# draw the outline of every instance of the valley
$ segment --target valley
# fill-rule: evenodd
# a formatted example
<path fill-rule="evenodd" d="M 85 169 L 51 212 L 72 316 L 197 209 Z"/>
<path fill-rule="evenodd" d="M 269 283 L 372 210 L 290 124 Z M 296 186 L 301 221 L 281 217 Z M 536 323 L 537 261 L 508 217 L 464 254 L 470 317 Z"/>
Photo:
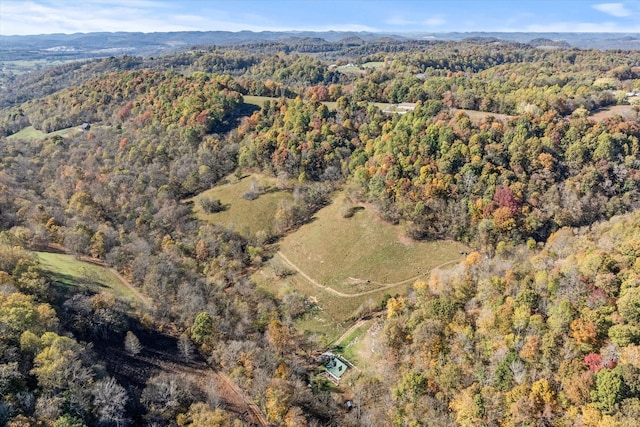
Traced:
<path fill-rule="evenodd" d="M 152 35 L 141 36 L 142 57 L 126 55 L 57 64 L 19 63 L 31 71 L 9 76 L 0 99 L 0 422 L 13 426 L 348 426 L 612 426 L 633 425 L 640 407 L 640 231 L 640 115 L 635 94 L 640 92 L 640 55 L 637 50 L 580 49 L 552 39 L 527 42 L 477 36 L 458 40 L 386 38 L 363 35 L 280 38 L 268 33 L 258 40 L 235 34 L 225 44 L 156 46 Z"/>

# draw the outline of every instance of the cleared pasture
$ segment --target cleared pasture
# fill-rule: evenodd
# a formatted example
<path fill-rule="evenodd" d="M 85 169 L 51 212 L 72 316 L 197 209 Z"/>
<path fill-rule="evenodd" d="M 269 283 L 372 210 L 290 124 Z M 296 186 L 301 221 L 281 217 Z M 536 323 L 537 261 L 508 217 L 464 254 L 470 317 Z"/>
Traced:
<path fill-rule="evenodd" d="M 77 127 L 72 127 L 58 130 L 50 133 L 46 133 L 42 131 L 36 129 L 32 126 L 27 126 L 29 127 L 24 128 L 18 132 L 7 137 L 9 139 L 42 139 L 53 136 L 57 135 L 62 136 L 68 136 L 72 135 L 76 133 L 83 132 Z"/>
<path fill-rule="evenodd" d="M 389 224 L 380 220 L 370 206 L 356 206 L 352 217 L 345 219 L 341 213 L 346 197 L 345 193 L 339 193 L 331 204 L 317 212 L 312 221 L 286 236 L 278 244 L 279 250 L 253 278 L 259 286 L 278 296 L 294 291 L 304 295 L 316 307 L 297 322 L 298 329 L 308 333 L 320 335 L 327 345 L 339 337 L 364 311 L 379 309 L 385 295 L 402 294 L 417 280 L 429 275 L 433 268 L 446 268 L 460 261 L 469 248 L 457 242 L 447 241 L 415 242 L 405 237 L 402 226 Z"/>
<path fill-rule="evenodd" d="M 276 189 L 276 179 L 265 175 L 257 174 L 250 174 L 239 179 L 232 175 L 226 178 L 227 182 L 205 191 L 187 201 L 193 203 L 193 210 L 197 218 L 211 224 L 220 224 L 225 227 L 231 228 L 247 237 L 261 231 L 265 231 L 268 235 L 272 234 L 274 215 L 282 201 L 293 201 L 293 195 L 288 191 Z M 218 199 L 222 203 L 224 210 L 214 213 L 209 213 L 204 210 L 199 201 L 203 198 Z M 252 186 L 252 182 L 263 189 L 262 193 L 254 200 L 245 199 L 243 195 Z"/>
<path fill-rule="evenodd" d="M 463 244 L 451 241 L 414 241 L 405 237 L 403 227 L 382 222 L 370 206 L 355 206 L 353 216 L 346 218 L 341 214 L 346 197 L 342 192 L 334 200 L 331 204 L 318 212 L 314 220 L 283 239 L 280 245 L 280 251 L 299 268 L 317 281 L 340 292 L 352 294 L 375 290 L 388 285 L 412 280 L 443 264 L 461 259 L 460 253 L 468 250 Z"/>
<path fill-rule="evenodd" d="M 589 116 L 590 119 L 599 122 L 618 115 L 628 119 L 631 118 L 638 118 L 638 111 L 634 105 L 616 105 L 597 110 Z"/>
<path fill-rule="evenodd" d="M 102 266 L 78 260 L 73 255 L 45 252 L 35 252 L 43 269 L 48 272 L 51 279 L 65 291 L 72 292 L 86 291 L 92 293 L 109 292 L 120 298 L 131 303 L 135 303 L 137 299 L 136 295 L 126 286 L 122 282 L 119 278 L 106 268 Z"/>

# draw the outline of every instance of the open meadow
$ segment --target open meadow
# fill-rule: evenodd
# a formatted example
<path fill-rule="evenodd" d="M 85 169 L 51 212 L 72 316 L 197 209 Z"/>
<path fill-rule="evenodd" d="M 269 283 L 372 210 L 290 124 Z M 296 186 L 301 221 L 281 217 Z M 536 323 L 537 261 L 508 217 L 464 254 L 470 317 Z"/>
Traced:
<path fill-rule="evenodd" d="M 298 322 L 298 328 L 306 332 L 322 334 L 330 343 L 342 334 L 364 311 L 379 309 L 385 295 L 401 294 L 417 280 L 427 277 L 433 269 L 450 267 L 460 261 L 468 248 L 460 243 L 451 241 L 414 241 L 406 237 L 402 225 L 390 225 L 379 219 L 371 206 L 355 206 L 353 216 L 346 218 L 341 214 L 347 197 L 344 192 L 339 192 L 331 204 L 317 212 L 312 221 L 282 239 L 278 244 L 279 250 L 261 271 L 254 275 L 254 280 L 262 287 L 279 296 L 294 291 L 304 295 L 316 305 L 316 309 Z"/>
<path fill-rule="evenodd" d="M 589 117 L 593 121 L 600 122 L 618 115 L 626 119 L 638 117 L 638 112 L 634 105 L 616 105 L 602 108 L 592 113 Z"/>
<path fill-rule="evenodd" d="M 59 135 L 59 136 L 68 137 L 80 132 L 82 131 L 76 126 L 55 131 L 50 133 L 46 133 L 42 131 L 35 129 L 32 125 L 24 128 L 18 132 L 7 137 L 9 139 L 43 139 L 47 137 Z"/>
<path fill-rule="evenodd" d="M 466 247 L 458 242 L 448 241 L 414 241 L 406 237 L 402 226 L 395 226 L 380 220 L 370 206 L 355 206 L 353 216 L 346 218 L 341 214 L 346 197 L 345 193 L 339 193 L 332 203 L 317 213 L 314 220 L 281 240 L 280 250 L 291 262 L 317 281 L 337 291 L 350 295 L 371 291 L 395 284 L 399 285 L 417 279 L 434 268 L 461 259 L 460 252 L 467 251 Z"/>
<path fill-rule="evenodd" d="M 212 224 L 220 224 L 228 228 L 232 228 L 236 231 L 246 236 L 251 236 L 260 231 L 265 231 L 268 235 L 272 234 L 274 215 L 281 201 L 293 201 L 293 196 L 289 191 L 276 189 L 276 178 L 260 174 L 252 174 L 239 178 L 231 175 L 225 179 L 225 183 L 220 184 L 188 200 L 193 203 L 193 210 L 197 218 Z M 206 212 L 199 201 L 203 198 L 220 200 L 223 207 L 223 211 L 212 213 Z M 242 195 L 250 189 L 253 182 L 261 190 L 259 196 L 253 200 L 248 200 Z"/>
<path fill-rule="evenodd" d="M 139 296 L 135 293 L 115 274 L 107 268 L 96 264 L 79 260 L 72 255 L 47 252 L 35 252 L 43 269 L 49 273 L 49 276 L 61 289 L 64 293 L 85 292 L 96 294 L 102 292 L 108 292 L 113 294 L 124 301 L 135 305 L 140 300 Z"/>

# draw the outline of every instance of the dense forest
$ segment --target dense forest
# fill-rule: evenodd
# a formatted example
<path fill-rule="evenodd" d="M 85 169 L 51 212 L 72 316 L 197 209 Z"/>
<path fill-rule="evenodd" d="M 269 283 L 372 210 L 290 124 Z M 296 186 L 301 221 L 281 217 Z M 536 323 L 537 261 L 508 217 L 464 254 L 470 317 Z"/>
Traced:
<path fill-rule="evenodd" d="M 345 42 L 325 53 L 322 41 L 305 40 L 192 50 L 155 58 L 123 56 L 73 63 L 13 78 L 0 94 L 0 423 L 12 426 L 154 425 L 203 426 L 281 425 L 292 426 L 619 426 L 636 424 L 640 408 L 640 52 L 583 50 L 496 42 Z M 374 370 L 356 367 L 337 385 L 325 378 L 319 356 L 330 348 L 323 337 L 306 332 L 301 319 L 317 308 L 303 288 L 284 297 L 256 285 L 253 277 L 269 267 L 281 240 L 315 218 L 340 193 L 352 206 L 372 207 L 381 223 L 398 226 L 407 241 L 455 240 L 469 246 L 463 261 L 448 269 L 435 269 L 402 291 L 371 302 L 365 310 L 345 314 L 352 324 L 366 320 L 378 329 Z M 250 233 L 197 217 L 193 197 L 249 173 L 273 178 L 292 201 L 278 206 L 271 229 Z M 108 290 L 68 285 L 69 278 L 43 265 L 42 257 L 55 251 L 73 255 L 75 261 L 113 269 L 138 297 L 135 304 Z M 227 209 L 219 199 L 199 199 L 209 213 Z M 254 183 L 243 197 L 253 200 L 270 191 Z"/>

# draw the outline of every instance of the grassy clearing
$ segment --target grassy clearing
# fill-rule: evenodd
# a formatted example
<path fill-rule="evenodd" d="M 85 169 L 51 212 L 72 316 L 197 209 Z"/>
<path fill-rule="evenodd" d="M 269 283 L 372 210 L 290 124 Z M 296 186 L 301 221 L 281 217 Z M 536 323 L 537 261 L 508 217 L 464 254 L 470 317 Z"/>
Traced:
<path fill-rule="evenodd" d="M 42 139 L 53 136 L 57 135 L 65 137 L 82 131 L 77 127 L 72 127 L 55 131 L 50 133 L 46 133 L 29 126 L 12 135 L 9 136 L 8 139 Z"/>
<path fill-rule="evenodd" d="M 638 114 L 634 109 L 634 105 L 616 105 L 600 109 L 590 115 L 589 118 L 598 122 L 602 121 L 609 118 L 619 115 L 625 118 L 631 118 Z"/>
<path fill-rule="evenodd" d="M 297 322 L 297 327 L 304 332 L 320 336 L 321 343 L 328 345 L 340 336 L 357 318 L 363 307 L 378 307 L 385 295 L 403 294 L 418 279 L 437 266 L 462 259 L 461 251 L 469 251 L 463 244 L 450 241 L 426 242 L 415 242 L 404 237 L 403 228 L 382 222 L 369 207 L 358 208 L 352 218 L 343 218 L 340 212 L 346 196 L 341 192 L 331 204 L 318 212 L 312 221 L 284 238 L 279 244 L 280 251 L 302 271 L 319 283 L 349 296 L 340 296 L 311 282 L 296 272 L 277 254 L 253 277 L 257 285 L 280 297 L 293 290 L 304 295 L 318 307 Z M 277 278 L 275 272 L 285 269 L 292 273 L 283 278 Z"/>
<path fill-rule="evenodd" d="M 116 296 L 124 300 L 132 303 L 136 301 L 135 295 L 112 273 L 108 269 L 101 266 L 77 260 L 72 255 L 44 252 L 36 252 L 42 268 L 50 273 L 50 277 L 65 291 L 71 292 L 86 291 L 91 293 L 110 292 Z"/>
<path fill-rule="evenodd" d="M 381 290 L 365 296 L 346 298 L 340 297 L 315 286 L 298 274 L 294 274 L 282 279 L 276 277 L 272 266 L 280 262 L 275 256 L 258 272 L 253 275 L 252 279 L 258 286 L 279 297 L 283 297 L 286 293 L 294 291 L 306 296 L 308 300 L 312 301 L 315 307 L 302 317 L 296 320 L 295 325 L 299 332 L 316 336 L 319 343 L 322 347 L 327 347 L 342 335 L 353 323 L 363 305 L 376 306 L 381 302 L 385 294 L 405 293 L 411 284 L 409 283 L 395 287 L 390 290 Z"/>
<path fill-rule="evenodd" d="M 361 69 L 358 65 L 353 64 L 349 64 L 347 65 L 342 65 L 337 67 L 336 69 L 340 72 L 347 74 L 363 74 L 365 71 Z"/>
<path fill-rule="evenodd" d="M 385 63 L 381 61 L 372 61 L 361 64 L 350 64 L 338 66 L 337 69 L 339 71 L 346 74 L 364 74 L 367 69 L 376 69 L 381 68 Z"/>
<path fill-rule="evenodd" d="M 468 251 L 464 245 L 451 241 L 430 241 L 418 242 L 405 238 L 402 227 L 390 225 L 379 220 L 370 207 L 359 207 L 351 218 L 343 218 L 340 212 L 345 202 L 346 195 L 340 194 L 331 204 L 317 213 L 316 219 L 282 240 L 280 250 L 299 268 L 317 281 L 338 291 L 350 294 L 369 291 L 389 284 L 401 282 L 428 272 L 435 267 L 448 262 L 461 259 L 460 251 Z"/>
<path fill-rule="evenodd" d="M 467 114 L 472 121 L 478 121 L 483 120 L 492 115 L 495 119 L 503 121 L 511 119 L 515 117 L 510 115 L 496 113 L 486 112 L 476 110 L 458 109 L 453 108 L 451 111 L 455 115 L 456 111 L 461 111 Z"/>
<path fill-rule="evenodd" d="M 350 333 L 338 344 L 331 350 L 337 354 L 342 355 L 353 363 L 360 362 L 358 355 L 358 351 L 362 340 L 367 337 L 367 332 L 373 322 L 370 320 L 365 322 Z"/>
<path fill-rule="evenodd" d="M 384 340 L 383 324 L 378 320 L 370 320 L 353 339 L 344 345 L 343 354 L 345 357 L 361 369 L 372 373 L 376 372 L 382 374 L 380 371 L 381 365 L 380 361 L 386 357 L 383 350 Z"/>
<path fill-rule="evenodd" d="M 273 218 L 280 203 L 285 200 L 294 200 L 291 192 L 278 190 L 275 188 L 276 178 L 258 174 L 252 174 L 239 179 L 232 175 L 227 178 L 227 183 L 215 187 L 187 200 L 193 202 L 193 210 L 197 218 L 212 224 L 220 224 L 226 227 L 231 228 L 247 236 L 253 235 L 259 231 L 264 230 L 270 235 L 273 229 Z M 226 209 L 216 213 L 206 213 L 198 201 L 204 197 L 219 199 Z M 241 197 L 249 188 L 254 179 L 260 187 L 266 188 L 266 192 L 253 201 Z"/>
<path fill-rule="evenodd" d="M 273 97 L 261 96 L 243 95 L 244 103 L 254 105 L 260 108 L 262 108 L 265 102 L 268 101 L 276 101 L 280 98 Z"/>

